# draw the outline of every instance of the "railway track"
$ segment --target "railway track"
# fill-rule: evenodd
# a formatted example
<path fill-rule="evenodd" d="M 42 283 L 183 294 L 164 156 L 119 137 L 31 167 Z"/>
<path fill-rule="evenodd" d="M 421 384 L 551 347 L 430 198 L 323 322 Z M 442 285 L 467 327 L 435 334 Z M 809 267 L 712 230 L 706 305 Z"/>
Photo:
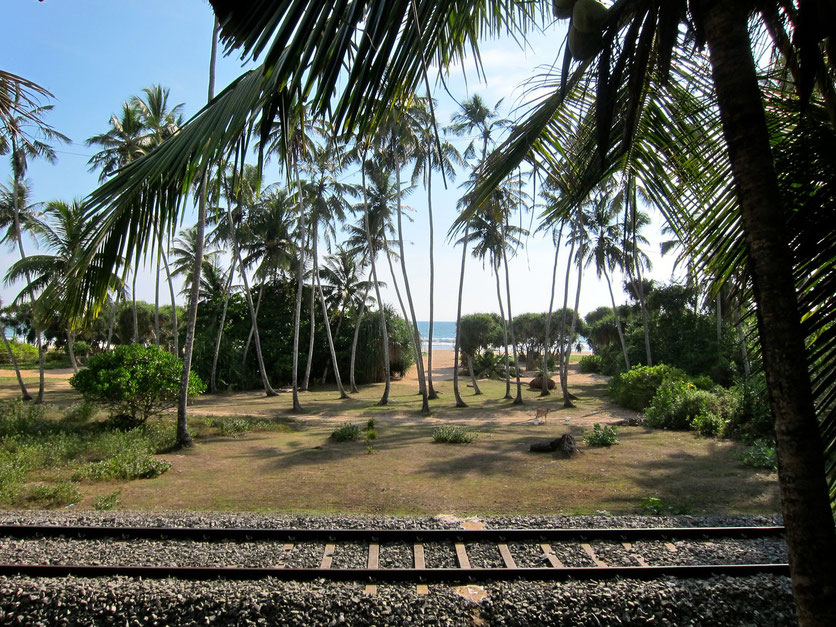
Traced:
<path fill-rule="evenodd" d="M 720 559 L 732 543 L 781 543 L 784 527 L 591 528 L 587 529 L 302 529 L 0 525 L 0 575 L 23 575 L 33 577 L 112 577 L 250 580 L 262 579 L 356 581 L 371 584 L 398 582 L 429 583 L 465 583 L 473 581 L 595 579 L 620 578 L 653 579 L 664 576 L 699 578 L 714 576 L 789 575 L 788 564 L 759 554 L 757 545 L 741 555 L 757 559 L 731 562 Z M 202 566 L 171 563 L 170 555 L 186 548 L 203 560 Z M 225 544 L 243 548 L 231 562 L 226 556 L 213 557 L 213 551 Z M 154 546 L 165 545 L 168 549 L 166 563 L 155 563 Z M 42 555 L 46 544 L 50 564 L 31 559 L 39 547 Z"/>

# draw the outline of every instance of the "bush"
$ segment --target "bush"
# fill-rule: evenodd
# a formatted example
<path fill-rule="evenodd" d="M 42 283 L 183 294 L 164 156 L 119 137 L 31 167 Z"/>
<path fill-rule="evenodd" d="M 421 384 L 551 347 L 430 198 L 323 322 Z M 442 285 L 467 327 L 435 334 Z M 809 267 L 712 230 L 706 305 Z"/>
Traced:
<path fill-rule="evenodd" d="M 579 361 L 579 371 L 582 373 L 602 373 L 602 359 L 600 355 L 583 355 Z"/>
<path fill-rule="evenodd" d="M 336 429 L 331 434 L 331 438 L 338 442 L 351 441 L 356 441 L 360 439 L 361 433 L 359 426 L 349 423 L 344 423 L 343 425 Z"/>
<path fill-rule="evenodd" d="M 746 381 L 738 383 L 730 388 L 727 392 L 733 403 L 733 409 L 730 413 L 726 432 L 728 436 L 738 438 L 748 442 L 756 440 L 775 440 L 774 421 L 769 405 L 765 377 L 762 373 Z"/>
<path fill-rule="evenodd" d="M 664 515 L 681 515 L 690 513 L 688 508 L 684 506 L 669 503 L 658 497 L 646 497 L 640 502 L 641 509 L 644 514 L 661 516 Z"/>
<path fill-rule="evenodd" d="M 673 380 L 684 380 L 686 377 L 684 372 L 663 364 L 651 367 L 645 366 L 637 366 L 628 371 L 613 377 L 610 382 L 609 389 L 610 396 L 620 405 L 636 411 L 644 411 L 654 397 L 659 387 L 663 382 Z"/>
<path fill-rule="evenodd" d="M 38 359 L 38 351 L 37 347 L 25 342 L 19 342 L 15 340 L 10 340 L 9 343 L 18 365 L 37 363 Z M 0 347 L 0 366 L 11 366 L 11 360 L 5 347 Z"/>
<path fill-rule="evenodd" d="M 75 483 L 62 481 L 54 485 L 38 485 L 33 487 L 28 497 L 28 500 L 48 507 L 58 507 L 76 503 L 81 499 L 81 495 L 77 488 Z"/>
<path fill-rule="evenodd" d="M 478 437 L 477 433 L 470 431 L 464 427 L 453 425 L 443 425 L 433 429 L 432 436 L 434 441 L 440 443 L 469 443 L 473 441 Z"/>
<path fill-rule="evenodd" d="M 584 434 L 584 441 L 588 446 L 597 447 L 608 447 L 619 443 L 617 436 L 617 426 L 605 426 L 595 423 L 593 426 L 593 432 Z"/>
<path fill-rule="evenodd" d="M 117 509 L 121 503 L 121 490 L 116 491 L 99 496 L 94 503 L 94 509 L 100 511 Z"/>
<path fill-rule="evenodd" d="M 772 471 L 777 471 L 777 458 L 775 444 L 761 440 L 755 440 L 739 455 L 738 460 L 745 466 Z"/>
<path fill-rule="evenodd" d="M 143 422 L 153 415 L 175 406 L 177 402 L 182 365 L 182 360 L 158 347 L 133 344 L 118 347 L 114 350 L 94 356 L 89 361 L 88 368 L 74 375 L 70 380 L 71 385 L 88 400 L 99 403 L 109 408 L 113 414 L 130 416 L 135 422 Z M 196 396 L 203 391 L 204 385 L 198 376 L 192 372 L 189 385 L 189 397 Z"/>
<path fill-rule="evenodd" d="M 114 456 L 92 464 L 80 469 L 75 473 L 74 478 L 79 479 L 106 480 L 130 480 L 156 477 L 166 472 L 172 466 L 169 462 L 155 458 L 149 453 L 133 448 L 121 452 Z"/>
<path fill-rule="evenodd" d="M 226 437 L 238 437 L 243 435 L 252 429 L 253 425 L 250 421 L 244 418 L 232 417 L 234 418 L 212 418 L 206 421 L 207 426 L 213 427 L 218 430 L 219 435 Z"/>
<path fill-rule="evenodd" d="M 651 402 L 645 411 L 646 422 L 650 427 L 679 430 L 697 429 L 704 435 L 722 435 L 725 424 L 721 398 L 712 392 L 697 389 L 692 383 L 682 380 L 668 380 L 661 384 Z"/>

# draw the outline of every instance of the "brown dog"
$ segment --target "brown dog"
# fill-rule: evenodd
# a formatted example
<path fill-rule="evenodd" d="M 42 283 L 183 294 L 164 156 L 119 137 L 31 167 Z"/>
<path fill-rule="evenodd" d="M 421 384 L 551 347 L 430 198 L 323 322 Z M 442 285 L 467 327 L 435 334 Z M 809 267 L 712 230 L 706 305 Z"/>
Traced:
<path fill-rule="evenodd" d="M 535 425 L 541 424 L 546 424 L 547 416 L 550 410 L 549 408 L 538 408 L 535 413 L 534 422 Z"/>

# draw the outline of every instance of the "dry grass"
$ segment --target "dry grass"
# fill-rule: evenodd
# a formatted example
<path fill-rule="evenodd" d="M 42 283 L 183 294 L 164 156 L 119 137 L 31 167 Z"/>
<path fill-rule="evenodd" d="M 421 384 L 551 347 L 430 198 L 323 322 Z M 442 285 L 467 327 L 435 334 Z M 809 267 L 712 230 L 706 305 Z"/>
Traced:
<path fill-rule="evenodd" d="M 538 399 L 538 392 L 524 391 L 525 406 L 514 406 L 502 398 L 504 383 L 480 381 L 484 394 L 477 397 L 462 383 L 468 409 L 454 409 L 451 381 L 437 380 L 441 399 L 432 403 L 432 416 L 422 416 L 414 381 L 394 382 L 388 407 L 375 406 L 383 386 L 368 386 L 350 400 L 340 401 L 332 388 L 302 394 L 305 415 L 292 415 L 290 393 L 269 400 L 257 392 L 203 396 L 192 405 L 195 415 L 251 416 L 292 425 L 289 430 L 251 432 L 239 438 L 216 437 L 196 420 L 200 437 L 194 449 L 160 456 L 172 463 L 172 468 L 160 478 L 122 483 L 82 484 L 82 507 L 91 507 L 97 497 L 121 488 L 121 507 L 132 509 L 244 510 L 286 512 L 336 512 L 397 515 L 594 513 L 599 510 L 621 513 L 639 512 L 643 498 L 656 497 L 680 510 L 696 513 L 771 513 L 779 510 L 776 476 L 740 467 L 735 459 L 740 445 L 684 433 L 659 431 L 636 427 L 620 427 L 619 444 L 609 449 L 581 447 L 582 453 L 572 459 L 527 452 L 532 441 L 555 438 L 568 431 L 579 436 L 595 422 L 612 422 L 632 414 L 605 401 L 605 378 L 573 372 L 570 379 L 573 392 L 580 396 L 575 409 L 564 409 L 556 395 Z M 372 442 L 370 453 L 365 442 L 335 442 L 328 437 L 334 427 L 347 421 L 363 426 L 369 417 L 375 417 L 379 439 Z M 432 429 L 443 423 L 460 424 L 479 432 L 478 440 L 466 445 L 435 444 L 431 437 Z M 532 424 L 534 408 L 546 406 L 552 409 L 546 426 Z M 60 403 L 73 402 L 73 391 L 59 386 L 54 390 Z"/>

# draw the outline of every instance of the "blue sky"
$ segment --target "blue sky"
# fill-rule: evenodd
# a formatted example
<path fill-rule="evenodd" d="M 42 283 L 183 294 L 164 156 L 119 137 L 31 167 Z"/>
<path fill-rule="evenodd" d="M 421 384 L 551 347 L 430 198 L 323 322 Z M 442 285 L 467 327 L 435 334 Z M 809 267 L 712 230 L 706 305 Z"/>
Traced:
<path fill-rule="evenodd" d="M 201 0 L 45 0 L 5 0 L 3 12 L 7 29 L 0 41 L 0 68 L 34 80 L 55 94 L 54 109 L 46 119 L 58 130 L 72 138 L 73 144 L 58 146 L 58 164 L 32 161 L 28 174 L 36 201 L 83 198 L 97 186 L 97 174 L 88 172 L 87 160 L 94 151 L 83 143 L 88 137 L 107 131 L 110 115 L 118 111 L 122 102 L 155 82 L 170 88 L 172 103 L 184 103 L 186 118 L 198 110 L 206 100 L 209 52 L 213 17 L 208 3 Z M 520 83 L 541 65 L 553 63 L 565 35 L 565 25 L 531 37 L 531 49 L 522 52 L 514 41 L 502 40 L 484 43 L 481 51 L 488 84 L 479 81 L 472 66 L 453 70 L 446 84 L 459 103 L 477 92 L 491 105 L 503 99 L 502 112 L 508 116 L 522 93 Z M 445 235 L 454 218 L 459 189 L 454 182 L 446 192 L 436 180 L 434 199 L 436 227 L 436 319 L 454 320 L 461 252 L 446 241 Z M 550 242 L 533 235 L 511 263 L 513 314 L 548 308 L 550 271 L 554 250 Z M 407 200 L 415 208 L 414 221 L 405 227 L 406 257 L 419 320 L 428 317 L 427 226 L 426 195 L 418 189 Z M 497 311 L 494 280 L 478 261 L 468 258 L 463 312 Z M 610 302 L 605 284 L 588 275 L 584 280 L 580 307 L 582 314 Z M 236 57 L 220 57 L 216 80 L 218 91 L 242 71 L 242 61 Z M 665 282 L 671 277 L 671 259 L 659 259 L 656 221 L 650 234 L 655 267 L 652 277 Z M 458 106 L 440 87 L 435 92 L 439 125 L 447 124 Z M 153 277 L 145 272 L 137 290 L 139 298 L 153 300 Z M 0 251 L 0 267 L 4 271 L 17 255 L 6 249 Z M 0 286 L 2 302 L 11 302 L 19 287 Z M 7 159 L 0 165 L 0 180 L 8 184 L 10 171 Z M 190 225 L 194 216 L 186 214 L 183 225 Z M 528 226 L 530 214 L 523 217 L 523 226 Z M 386 299 L 395 304 L 393 292 Z"/>

